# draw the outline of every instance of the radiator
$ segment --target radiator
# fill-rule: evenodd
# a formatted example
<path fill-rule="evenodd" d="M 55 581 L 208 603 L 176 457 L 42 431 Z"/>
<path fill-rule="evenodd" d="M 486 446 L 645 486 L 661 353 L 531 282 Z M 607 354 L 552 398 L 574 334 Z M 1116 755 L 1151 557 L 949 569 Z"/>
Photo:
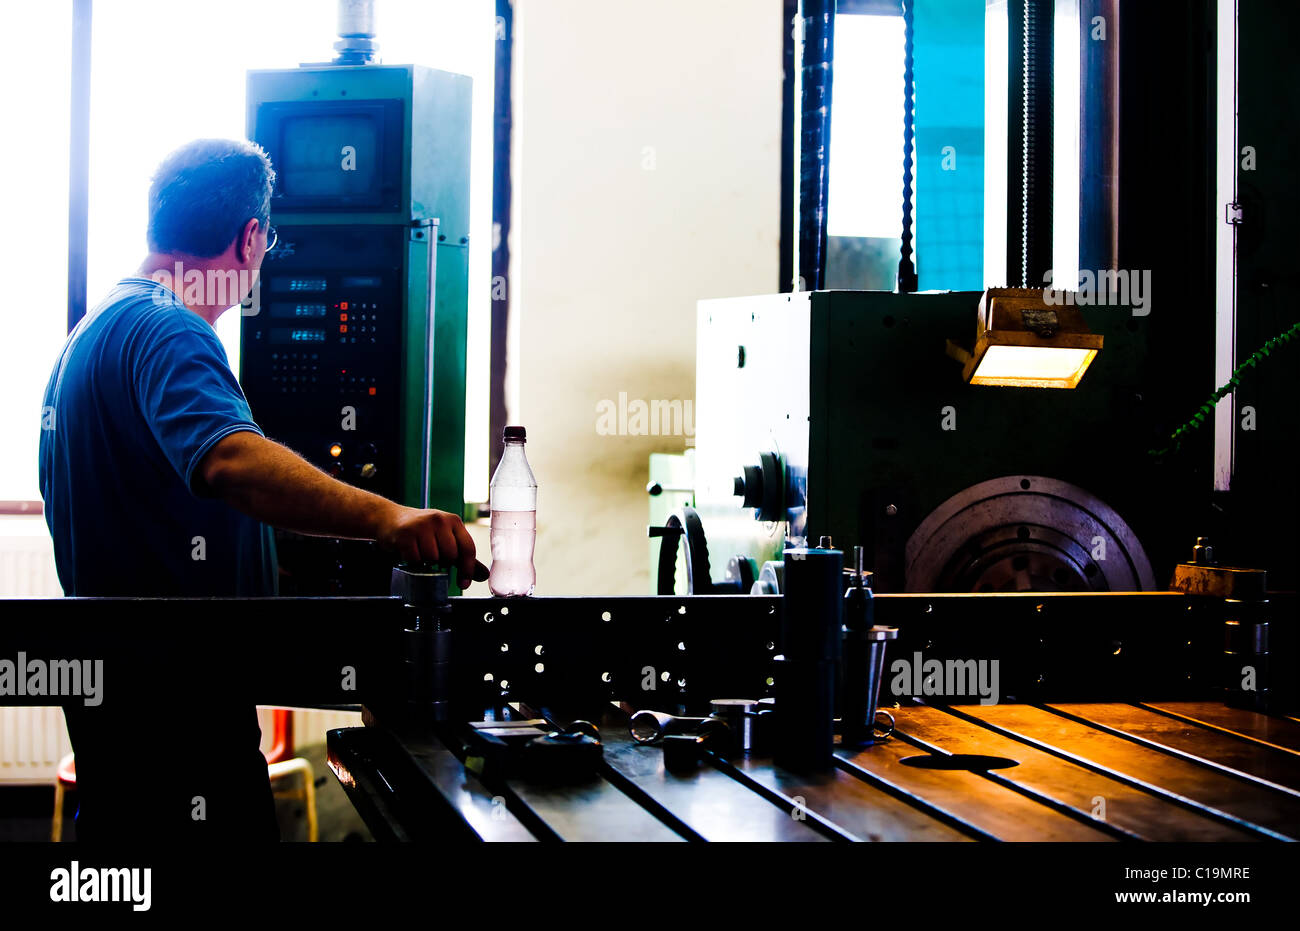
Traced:
<path fill-rule="evenodd" d="M 53 784 L 60 758 L 71 751 L 62 711 L 56 707 L 0 707 L 0 784 Z"/>
<path fill-rule="evenodd" d="M 62 712 L 58 707 L 0 707 L 0 784 L 53 783 L 60 759 L 71 750 Z M 43 517 L 14 516 L 0 518 L 0 598 L 58 597 L 62 594 L 55 567 L 52 544 Z"/>
<path fill-rule="evenodd" d="M 39 516 L 0 517 L 0 597 L 18 598 L 57 597 L 63 594 L 57 577 L 52 542 L 43 518 Z"/>

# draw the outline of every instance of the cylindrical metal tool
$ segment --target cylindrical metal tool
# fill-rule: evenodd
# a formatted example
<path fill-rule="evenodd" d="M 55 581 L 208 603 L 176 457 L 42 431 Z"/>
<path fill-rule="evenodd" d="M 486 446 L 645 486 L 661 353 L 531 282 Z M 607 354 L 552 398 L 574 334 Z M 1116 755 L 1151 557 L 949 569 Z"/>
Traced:
<path fill-rule="evenodd" d="M 785 551 L 785 588 L 782 624 L 782 659 L 775 678 L 779 739 L 776 762 L 790 769 L 808 771 L 829 769 L 833 762 L 835 683 L 842 638 L 842 553 L 830 547 L 828 539 L 823 539 L 824 545 L 814 548 L 793 548 Z"/>
<path fill-rule="evenodd" d="M 452 680 L 452 631 L 448 628 L 451 610 L 449 596 L 449 580 L 446 572 L 426 570 L 413 567 L 396 567 L 392 573 L 391 592 L 407 605 L 411 619 L 403 634 L 403 669 L 408 709 L 419 717 L 431 717 L 438 722 L 451 718 Z"/>
<path fill-rule="evenodd" d="M 851 747 L 867 745 L 892 734 L 894 723 L 892 714 L 877 710 L 887 643 L 897 637 L 897 628 L 874 625 L 874 600 L 870 585 L 870 573 L 865 570 L 863 547 L 854 546 L 854 567 L 848 571 L 850 585 L 844 595 L 843 658 L 840 703 L 840 732 L 842 745 Z M 889 724 L 883 728 L 875 721 L 880 714 L 889 719 Z"/>
<path fill-rule="evenodd" d="M 716 723 L 708 717 L 686 717 L 653 710 L 639 710 L 632 715 L 629 722 L 629 733 L 637 743 L 648 744 L 668 736 L 684 734 L 694 734 L 709 728 Z"/>
<path fill-rule="evenodd" d="M 868 696 L 866 687 L 869 676 L 869 649 L 866 634 L 874 624 L 874 600 L 863 564 L 864 554 L 862 546 L 854 546 L 854 566 L 846 572 L 850 575 L 850 583 L 844 596 L 843 640 L 842 651 L 843 656 L 839 706 L 841 743 L 846 746 L 860 746 L 869 740 L 870 721 L 867 714 Z"/>
<path fill-rule="evenodd" d="M 697 768 L 707 750 L 728 758 L 735 749 L 736 742 L 728 723 L 720 717 L 684 717 L 651 710 L 642 710 L 634 713 L 629 722 L 629 733 L 638 744 L 660 743 L 663 747 L 665 768 L 669 771 L 679 773 Z"/>
<path fill-rule="evenodd" d="M 716 699 L 711 701 L 711 717 L 725 722 L 730 729 L 733 749 L 738 752 L 747 752 L 753 749 L 755 720 L 759 706 L 757 701 L 746 699 Z"/>
<path fill-rule="evenodd" d="M 865 638 L 869 649 L 867 667 L 868 673 L 864 691 L 867 701 L 865 717 L 866 727 L 866 738 L 870 743 L 891 736 L 895 723 L 892 713 L 879 709 L 879 694 L 883 679 L 887 644 L 898 637 L 898 628 L 879 625 L 874 625 L 866 633 Z M 876 719 L 882 715 L 890 721 L 883 729 Z"/>
<path fill-rule="evenodd" d="M 1224 628 L 1225 636 L 1224 659 L 1225 705 L 1261 711 L 1268 711 L 1270 699 L 1270 603 L 1267 599 L 1245 600 L 1228 598 L 1224 600 Z"/>

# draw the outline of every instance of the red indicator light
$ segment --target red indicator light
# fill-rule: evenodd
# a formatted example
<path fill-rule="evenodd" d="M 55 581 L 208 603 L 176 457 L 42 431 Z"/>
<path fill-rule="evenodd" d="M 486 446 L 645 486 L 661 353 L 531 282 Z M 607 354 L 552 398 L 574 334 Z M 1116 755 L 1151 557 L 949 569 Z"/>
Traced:
<path fill-rule="evenodd" d="M 348 302 L 344 301 L 339 304 L 339 309 L 344 311 L 348 310 Z"/>
<path fill-rule="evenodd" d="M 339 330 L 340 333 L 347 333 L 348 329 L 347 325 L 343 324 L 345 325 L 340 325 Z"/>
<path fill-rule="evenodd" d="M 342 314 L 340 314 L 340 318 L 339 318 L 341 322 L 347 322 L 349 316 L 345 313 Z"/>
<path fill-rule="evenodd" d="M 376 395 L 376 389 L 375 387 L 371 387 L 367 390 L 369 391 L 369 395 L 373 396 Z"/>

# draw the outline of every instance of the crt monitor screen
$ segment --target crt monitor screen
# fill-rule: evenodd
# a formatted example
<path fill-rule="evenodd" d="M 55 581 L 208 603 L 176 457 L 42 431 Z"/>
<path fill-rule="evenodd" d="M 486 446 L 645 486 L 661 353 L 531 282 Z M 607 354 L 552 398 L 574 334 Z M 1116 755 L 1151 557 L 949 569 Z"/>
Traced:
<path fill-rule="evenodd" d="M 282 193 L 290 197 L 312 197 L 363 196 L 374 193 L 382 168 L 380 164 L 380 129 L 375 116 L 368 114 L 318 115 L 289 116 L 283 121 L 279 161 L 276 167 Z"/>

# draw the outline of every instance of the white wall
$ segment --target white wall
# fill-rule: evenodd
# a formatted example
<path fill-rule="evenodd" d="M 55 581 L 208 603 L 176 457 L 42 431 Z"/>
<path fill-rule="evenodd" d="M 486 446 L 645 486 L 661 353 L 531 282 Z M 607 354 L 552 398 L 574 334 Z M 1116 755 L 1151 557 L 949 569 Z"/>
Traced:
<path fill-rule="evenodd" d="M 514 332 L 511 421 L 528 426 L 528 456 L 539 483 L 538 594 L 648 594 L 645 535 L 647 463 L 650 452 L 682 452 L 683 437 L 597 435 L 597 403 L 604 399 L 694 399 L 695 301 L 705 298 L 773 292 L 777 284 L 782 61 L 781 0 L 515 0 L 515 125 L 511 292 Z"/>

